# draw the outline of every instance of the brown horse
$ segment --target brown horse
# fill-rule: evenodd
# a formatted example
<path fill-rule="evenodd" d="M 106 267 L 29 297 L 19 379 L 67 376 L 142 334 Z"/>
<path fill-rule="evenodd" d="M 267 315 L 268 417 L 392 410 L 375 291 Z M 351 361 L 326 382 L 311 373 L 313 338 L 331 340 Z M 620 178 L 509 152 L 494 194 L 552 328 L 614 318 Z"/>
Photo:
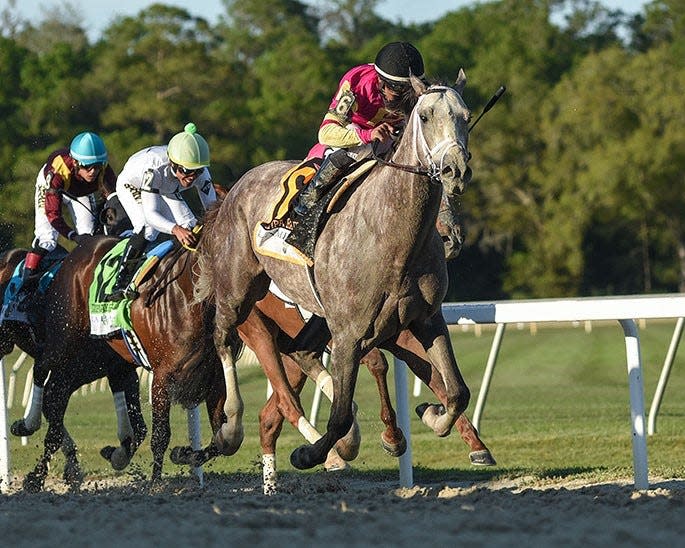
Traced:
<path fill-rule="evenodd" d="M 324 370 L 317 352 L 299 352 L 293 347 L 305 324 L 302 314 L 292 303 L 270 292 L 256 306 L 260 314 L 276 323 L 279 329 L 288 336 L 289 340 L 280 339 L 279 349 L 290 349 L 292 353 L 281 353 L 288 382 L 298 395 L 308 377 L 315 380 L 331 400 L 330 384 L 331 376 Z M 406 440 L 397 423 L 387 384 L 388 363 L 384 355 L 377 349 L 372 349 L 362 359 L 362 364 L 366 365 L 377 384 L 381 406 L 380 417 L 386 428 L 381 434 L 381 445 L 388 454 L 395 457 L 401 456 L 406 449 Z M 277 439 L 281 429 L 284 416 L 279 409 L 283 409 L 283 413 L 288 413 L 289 406 L 279 405 L 280 392 L 276 389 L 260 413 L 260 438 L 263 456 L 264 487 L 267 494 L 276 490 L 275 456 Z M 409 366 L 439 397 L 441 401 L 445 401 L 445 390 L 440 377 L 427 359 L 425 351 L 409 331 L 403 331 L 392 350 L 395 355 L 407 362 Z M 489 466 L 497 463 L 465 414 L 461 414 L 457 420 L 456 425 L 464 442 L 469 446 L 471 464 Z M 248 346 L 253 347 L 254 333 L 259 333 L 259 329 L 254 323 L 254 315 L 250 314 L 247 321 L 237 329 Z M 342 453 L 345 449 L 358 452 L 359 442 L 348 441 L 342 448 L 336 445 L 345 460 L 353 460 L 357 453 Z M 297 427 L 301 417 L 289 417 L 289 421 Z M 264 370 L 270 378 L 275 373 Z M 299 400 L 292 405 L 299 406 Z"/>
<path fill-rule="evenodd" d="M 312 270 L 255 253 L 252 240 L 253 228 L 269 217 L 271 206 L 278 199 L 280 178 L 290 164 L 286 162 L 271 162 L 248 171 L 234 186 L 214 218 L 205 223 L 205 234 L 200 245 L 200 278 L 196 286 L 198 300 L 213 298 L 216 308 L 215 344 L 226 373 L 234 370 L 234 352 L 230 343 L 234 330 L 245 321 L 257 301 L 267 294 L 270 279 L 307 310 L 327 319 L 332 337 L 332 372 L 334 397 L 326 432 L 316 443 L 299 447 L 290 457 L 296 468 L 310 468 L 324 461 L 328 452 L 352 425 L 352 400 L 360 359 L 373 347 L 395 345 L 401 332 L 407 328 L 419 341 L 445 388 L 445 404 L 425 406 L 422 419 L 440 436 L 447 435 L 468 404 L 470 393 L 458 368 L 440 307 L 448 285 L 443 245 L 435 227 L 443 191 L 450 200 L 463 191 L 471 176 L 467 146 L 470 112 L 460 95 L 466 80 L 462 70 L 455 86 L 424 86 L 417 78 L 411 81 L 419 98 L 389 163 L 375 167 L 364 182 L 336 208 L 319 235 Z M 242 401 L 239 392 L 229 376 L 226 411 L 230 420 L 223 426 L 217 441 L 234 450 L 242 443 Z"/>
<path fill-rule="evenodd" d="M 42 406 L 38 402 L 35 412 L 40 422 L 41 406 L 49 425 L 45 440 L 45 452 L 33 472 L 24 479 L 24 488 L 31 491 L 39 490 L 43 484 L 52 455 L 61 446 L 66 458 L 63 478 L 71 485 L 77 485 L 83 478 L 77 454 L 77 447 L 64 425 L 63 418 L 71 394 L 84 385 L 107 375 L 115 401 L 120 408 L 118 413 L 120 446 L 103 448 L 110 458 L 116 452 L 119 460 L 107 458 L 117 470 L 123 468 L 146 435 L 147 430 L 140 410 L 138 377 L 134 369 L 123 365 L 113 352 L 106 349 L 99 349 L 95 341 L 82 338 L 77 346 L 64 351 L 51 345 L 51 334 L 64 332 L 65 324 L 52 324 L 51 315 L 35 314 L 37 325 L 5 319 L 0 326 L 0 352 L 6 356 L 16 345 L 40 363 L 44 355 L 52 355 L 51 370 L 47 370 L 39 366 L 35 368 L 34 385 L 38 389 L 42 388 Z M 16 267 L 26 254 L 26 250 L 14 249 L 6 252 L 0 256 L 0 295 L 4 294 L 5 289 Z M 62 307 L 64 301 L 56 303 L 50 296 L 54 286 L 50 285 L 45 296 L 36 293 L 29 304 L 44 310 L 52 310 Z M 40 425 L 32 424 L 28 430 L 24 418 L 12 424 L 12 432 L 16 435 L 31 435 Z M 46 383 L 47 372 L 51 375 Z"/>

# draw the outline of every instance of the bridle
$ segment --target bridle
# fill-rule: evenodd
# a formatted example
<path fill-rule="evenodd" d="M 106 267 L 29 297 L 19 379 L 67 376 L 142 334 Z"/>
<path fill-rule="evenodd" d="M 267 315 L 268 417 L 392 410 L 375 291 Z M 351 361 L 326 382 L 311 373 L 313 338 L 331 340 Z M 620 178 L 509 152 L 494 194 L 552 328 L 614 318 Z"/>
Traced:
<path fill-rule="evenodd" d="M 372 157 L 380 164 L 407 172 L 427 177 L 433 182 L 442 184 L 441 175 L 444 165 L 444 158 L 448 151 L 455 147 L 459 148 L 466 156 L 470 157 L 466 146 L 462 143 L 453 139 L 445 139 L 430 148 L 423 133 L 422 126 L 418 121 L 412 119 L 417 116 L 417 108 L 421 100 L 429 93 L 446 93 L 450 91 L 457 93 L 452 87 L 441 85 L 435 85 L 430 87 L 419 96 L 417 103 L 412 110 L 408 124 L 412 124 L 414 152 L 419 161 L 419 165 L 402 164 L 379 157 L 376 152 L 376 145 L 379 141 L 375 141 L 372 147 Z M 419 153 L 419 146 L 428 165 L 424 166 Z"/>

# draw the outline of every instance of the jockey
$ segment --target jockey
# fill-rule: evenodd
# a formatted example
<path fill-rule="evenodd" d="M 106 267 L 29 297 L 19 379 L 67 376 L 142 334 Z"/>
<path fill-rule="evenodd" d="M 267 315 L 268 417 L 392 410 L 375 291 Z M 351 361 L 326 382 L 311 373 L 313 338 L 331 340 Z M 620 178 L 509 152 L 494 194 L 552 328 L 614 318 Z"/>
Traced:
<path fill-rule="evenodd" d="M 318 142 L 310 151 L 308 156 L 325 158 L 316 175 L 299 195 L 294 210 L 295 220 L 300 220 L 323 194 L 324 189 L 334 182 L 342 172 L 356 160 L 370 155 L 372 143 L 377 140 L 388 149 L 392 143 L 394 137 L 404 124 L 404 119 L 411 111 L 417 99 L 410 83 L 410 74 L 419 78 L 424 78 L 424 65 L 421 53 L 409 42 L 394 42 L 386 45 L 379 51 L 373 63 L 357 66 L 349 70 L 342 78 L 319 129 Z"/>
<path fill-rule="evenodd" d="M 116 174 L 108 164 L 108 153 L 103 141 L 97 134 L 90 132 L 83 132 L 74 137 L 69 148 L 59 149 L 50 154 L 37 176 L 35 192 L 35 237 L 31 249 L 26 255 L 23 274 L 24 282 L 37 279 L 39 264 L 42 258 L 57 247 L 57 239 L 60 234 L 66 238 L 78 242 L 81 236 L 94 233 L 96 222 L 95 213 L 96 205 L 94 192 L 107 184 L 114 185 L 116 180 Z M 67 207 L 74 224 L 73 230 L 66 222 L 62 213 L 63 204 Z"/>
<path fill-rule="evenodd" d="M 118 197 L 133 225 L 134 236 L 130 238 L 125 249 L 112 293 L 108 300 L 116 301 L 137 296 L 126 291 L 139 259 L 142 255 L 148 242 L 154 242 L 160 233 L 174 235 L 181 244 L 191 247 L 197 243 L 197 235 L 191 230 L 197 223 L 197 219 L 181 195 L 182 191 L 195 186 L 202 204 L 205 209 L 217 199 L 208 168 L 210 161 L 209 147 L 205 139 L 198 133 L 194 123 L 187 123 L 183 131 L 173 136 L 167 146 L 154 146 L 146 148 L 132 155 L 125 164 L 118 178 L 116 188 Z"/>

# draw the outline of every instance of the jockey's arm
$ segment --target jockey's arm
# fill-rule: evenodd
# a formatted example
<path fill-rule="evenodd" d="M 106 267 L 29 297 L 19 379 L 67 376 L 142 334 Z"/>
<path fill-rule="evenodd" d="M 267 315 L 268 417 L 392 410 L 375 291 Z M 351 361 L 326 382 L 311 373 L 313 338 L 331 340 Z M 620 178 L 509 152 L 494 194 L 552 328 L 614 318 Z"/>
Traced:
<path fill-rule="evenodd" d="M 45 213 L 48 220 L 52 227 L 60 233 L 63 237 L 68 238 L 72 229 L 66 222 L 62 214 L 62 205 L 63 203 L 61 191 L 61 187 L 56 186 L 54 181 L 45 193 Z"/>
<path fill-rule="evenodd" d="M 189 211 L 182 199 L 176 197 L 171 201 L 167 195 L 163 198 L 159 191 L 141 189 L 141 201 L 146 224 L 158 231 L 167 234 L 171 234 L 174 227 L 177 223 L 175 219 L 176 213 L 171 208 L 171 204 L 181 203 Z M 167 211 L 164 204 L 168 205 L 172 212 L 173 218 L 169 218 Z M 181 211 L 180 205 L 177 209 Z"/>

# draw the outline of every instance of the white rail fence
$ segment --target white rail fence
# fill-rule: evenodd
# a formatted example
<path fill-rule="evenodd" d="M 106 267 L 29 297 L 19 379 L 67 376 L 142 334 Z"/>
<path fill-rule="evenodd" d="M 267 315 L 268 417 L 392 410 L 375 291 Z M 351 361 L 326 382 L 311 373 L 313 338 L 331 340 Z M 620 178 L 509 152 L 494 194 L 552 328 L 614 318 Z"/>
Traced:
<path fill-rule="evenodd" d="M 650 409 L 647 432 L 651 435 L 656 431 L 656 420 L 685 323 L 685 294 L 663 294 L 665 295 L 560 299 L 547 299 L 483 302 L 444 303 L 442 309 L 446 322 L 452 325 L 475 325 L 492 324 L 497 325 L 473 415 L 473 424 L 478 430 L 506 326 L 510 324 L 557 322 L 584 322 L 614 320 L 619 322 L 623 330 L 625 340 L 631 422 L 634 478 L 635 489 L 643 490 L 649 487 L 641 354 L 637 319 L 661 319 L 678 318 Z M 396 402 L 398 421 L 407 439 L 407 450 L 400 460 L 400 486 L 413 486 L 413 475 L 407 373 L 406 363 L 395 359 L 395 376 Z M 26 359 L 24 354 L 13 364 L 7 396 L 5 392 L 4 368 L 0 360 L 0 490 L 6 490 L 9 483 L 9 444 L 7 426 L 7 409 L 12 406 L 17 372 Z M 105 379 L 82 388 L 81 394 L 105 389 L 107 384 Z M 318 393 L 312 405 L 311 420 L 315 423 L 319 402 Z M 148 384 L 148 391 L 151 384 L 149 375 L 141 370 L 141 385 Z M 198 443 L 196 430 L 189 432 L 194 446 Z M 197 414 L 188 419 L 199 429 Z M 245 362 L 255 359 L 248 353 L 240 360 Z M 26 407 L 28 395 L 25 388 L 22 404 Z M 30 373 L 25 381 L 30 389 Z"/>
<path fill-rule="evenodd" d="M 631 418 L 634 482 L 635 489 L 642 490 L 649 488 L 641 350 L 636 319 L 678 319 L 663 367 L 650 411 L 649 434 L 655 431 L 656 418 L 682 332 L 685 313 L 685 294 L 664 294 L 660 295 L 563 299 L 546 299 L 488 302 L 446 303 L 441 307 L 447 323 L 452 325 L 477 324 L 496 324 L 497 328 L 486 366 L 474 413 L 473 424 L 478 428 L 497 360 L 505 327 L 509 324 L 555 322 L 577 322 L 615 320 L 619 322 L 624 332 Z M 408 424 L 409 410 L 405 404 L 407 391 L 406 364 L 395 359 L 396 371 L 397 414 L 400 420 Z M 413 483 L 410 431 L 402 427 L 408 442 L 408 451 L 400 459 L 400 485 L 410 487 Z"/>

